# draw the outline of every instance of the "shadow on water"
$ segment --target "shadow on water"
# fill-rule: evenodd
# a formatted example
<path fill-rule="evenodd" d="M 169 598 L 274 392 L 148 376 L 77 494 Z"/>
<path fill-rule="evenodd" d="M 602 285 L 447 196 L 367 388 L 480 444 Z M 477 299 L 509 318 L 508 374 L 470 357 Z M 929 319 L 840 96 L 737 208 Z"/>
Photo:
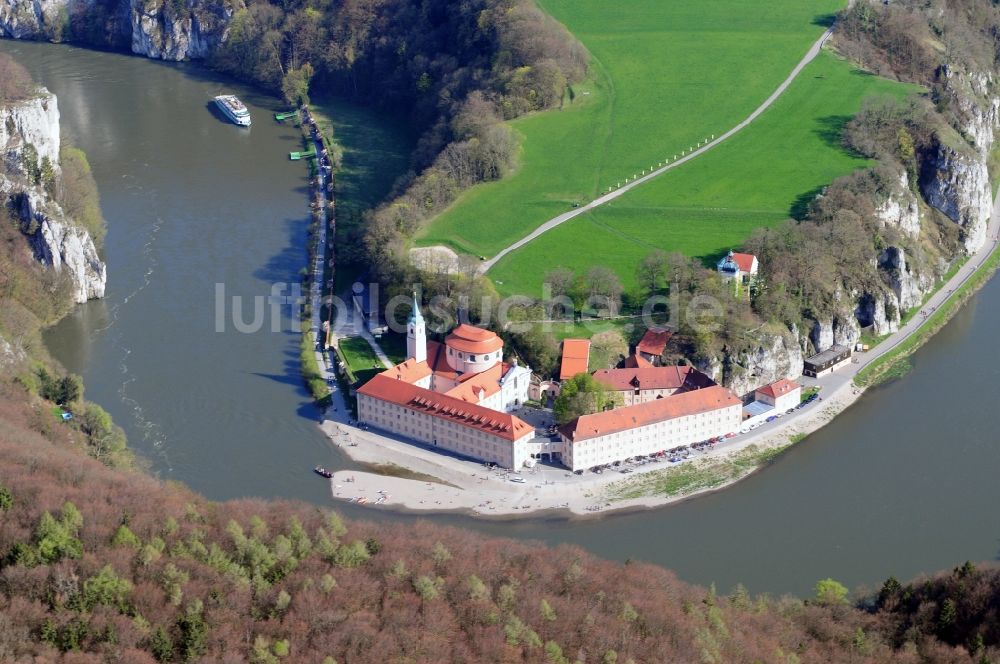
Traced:
<path fill-rule="evenodd" d="M 309 225 L 309 220 L 306 216 L 298 218 L 287 218 L 281 223 L 285 226 L 288 239 L 287 245 L 274 254 L 262 265 L 252 273 L 255 278 L 265 282 L 274 283 L 285 282 L 283 283 L 299 282 L 302 269 L 306 267 L 305 259 Z M 303 215 L 308 214 L 307 202 L 308 198 L 303 197 Z"/>

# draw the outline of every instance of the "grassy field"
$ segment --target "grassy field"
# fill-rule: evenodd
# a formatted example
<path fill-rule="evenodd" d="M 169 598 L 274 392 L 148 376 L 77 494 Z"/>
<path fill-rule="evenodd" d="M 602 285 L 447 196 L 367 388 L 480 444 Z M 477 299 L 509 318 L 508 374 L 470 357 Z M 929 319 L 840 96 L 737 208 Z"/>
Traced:
<path fill-rule="evenodd" d="M 340 353 L 357 382 L 363 384 L 375 375 L 385 369 L 365 339 L 358 337 L 349 337 L 340 340 L 338 349 Z"/>
<path fill-rule="evenodd" d="M 617 271 L 628 289 L 634 282 L 634 264 L 654 248 L 681 252 L 711 262 L 731 247 L 738 246 L 756 227 L 773 225 L 797 214 L 822 186 L 869 163 L 843 150 L 839 130 L 858 109 L 864 97 L 874 94 L 905 94 L 917 89 L 865 74 L 831 53 L 824 52 L 809 66 L 782 97 L 752 125 L 712 151 L 594 211 L 570 221 L 502 260 L 489 272 L 501 292 L 538 295 L 545 266 L 563 265 L 581 270 L 591 265 L 605 265 Z"/>
<path fill-rule="evenodd" d="M 567 26 L 593 54 L 590 80 L 574 88 L 563 108 L 519 119 L 511 124 L 523 138 L 519 171 L 504 180 L 474 187 L 429 225 L 417 242 L 421 245 L 444 244 L 473 255 L 490 255 L 577 202 L 589 200 L 609 186 L 678 153 L 710 135 L 720 134 L 747 116 L 783 80 L 843 3 L 839 0 L 777 0 L 767 3 L 752 3 L 741 0 L 716 0 L 710 3 L 693 3 L 680 0 L 635 0 L 626 6 L 594 0 L 541 0 L 542 7 Z"/>

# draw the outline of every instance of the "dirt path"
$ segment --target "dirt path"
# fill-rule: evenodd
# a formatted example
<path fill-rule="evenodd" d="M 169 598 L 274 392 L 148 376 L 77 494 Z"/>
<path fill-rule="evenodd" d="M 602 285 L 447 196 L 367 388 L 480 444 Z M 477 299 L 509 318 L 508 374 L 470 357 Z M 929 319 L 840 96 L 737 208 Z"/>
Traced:
<path fill-rule="evenodd" d="M 737 133 L 753 122 L 781 96 L 807 65 L 814 60 L 832 34 L 832 26 L 811 46 L 809 50 L 788 76 L 768 98 L 744 120 L 726 132 L 686 155 L 639 178 L 634 180 L 611 192 L 603 195 L 586 204 L 550 219 L 542 224 L 529 234 L 503 249 L 491 258 L 483 262 L 479 268 L 480 273 L 485 273 L 508 254 L 522 247 L 543 234 L 578 216 L 615 199 L 629 191 L 699 156 L 712 149 Z"/>

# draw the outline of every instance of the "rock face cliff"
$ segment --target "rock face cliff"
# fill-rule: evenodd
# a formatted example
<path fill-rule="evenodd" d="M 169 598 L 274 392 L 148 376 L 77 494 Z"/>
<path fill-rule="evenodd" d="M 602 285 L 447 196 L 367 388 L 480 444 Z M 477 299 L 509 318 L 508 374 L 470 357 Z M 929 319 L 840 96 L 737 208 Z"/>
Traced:
<path fill-rule="evenodd" d="M 59 163 L 60 141 L 58 104 L 55 96 L 41 88 L 33 98 L 0 107 L 0 145 L 3 151 L 3 169 L 0 173 L 0 196 L 20 220 L 21 229 L 36 260 L 56 270 L 70 274 L 73 300 L 78 303 L 104 296 L 106 281 L 106 266 L 99 256 L 94 241 L 88 231 L 76 225 L 65 214 L 50 192 L 55 187 L 60 175 Z"/>
<path fill-rule="evenodd" d="M 98 46 L 126 47 L 129 43 L 133 53 L 157 59 L 178 60 L 206 58 L 226 37 L 230 20 L 236 10 L 245 7 L 243 0 L 180 0 L 113 0 L 109 3 L 98 3 L 94 0 L 0 0 L 0 34 L 11 38 L 61 41 L 74 38 L 73 22 L 80 22 L 89 14 L 100 10 L 103 24 L 115 34 L 103 35 L 103 40 Z"/>
<path fill-rule="evenodd" d="M 802 351 L 796 339 L 796 331 L 789 332 L 781 331 L 769 331 L 761 333 L 753 346 L 736 351 L 728 349 L 719 357 L 704 358 L 695 362 L 697 368 L 739 395 L 745 394 L 761 386 L 769 384 L 783 378 L 795 379 L 801 375 L 803 360 Z"/>
<path fill-rule="evenodd" d="M 131 0 L 130 5 L 132 52 L 152 58 L 168 60 L 200 59 L 209 56 L 212 50 L 224 41 L 233 12 L 233 5 L 211 2 L 198 3 L 197 11 L 188 5 L 182 10 L 170 10 L 168 3 L 161 0 Z"/>
<path fill-rule="evenodd" d="M 1000 123 L 1000 97 L 994 92 L 995 86 L 992 75 L 986 72 L 963 72 L 945 65 L 942 69 L 943 93 L 952 111 L 956 131 L 945 130 L 940 133 L 933 150 L 922 166 L 920 189 L 928 204 L 936 208 L 961 227 L 963 244 L 967 253 L 973 253 L 985 244 L 987 227 L 992 213 L 992 194 L 987 162 L 995 141 L 995 133 Z"/>
<path fill-rule="evenodd" d="M 927 203 L 938 210 L 961 227 L 961 238 L 966 252 L 972 254 L 985 244 L 987 228 L 992 211 L 992 200 L 989 176 L 984 156 L 938 143 L 934 152 L 924 166 L 920 186 Z"/>

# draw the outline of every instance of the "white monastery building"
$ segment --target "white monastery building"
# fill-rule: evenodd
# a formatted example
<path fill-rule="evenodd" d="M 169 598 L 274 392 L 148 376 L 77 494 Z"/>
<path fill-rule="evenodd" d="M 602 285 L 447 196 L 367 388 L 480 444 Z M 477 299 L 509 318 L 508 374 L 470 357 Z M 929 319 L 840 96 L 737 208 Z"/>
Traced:
<path fill-rule="evenodd" d="M 598 371 L 595 378 L 622 395 L 626 406 L 578 418 L 560 428 L 558 441 L 536 436 L 535 428 L 511 413 L 528 399 L 531 369 L 503 361 L 503 341 L 493 332 L 463 323 L 450 332 L 442 343 L 426 340 L 426 327 L 415 297 L 407 329 L 407 360 L 376 376 L 357 391 L 359 422 L 446 451 L 516 469 L 544 456 L 577 470 L 656 452 L 737 431 L 741 422 L 741 402 L 731 392 L 689 366 L 652 367 L 647 361 L 643 367 Z"/>
<path fill-rule="evenodd" d="M 632 457 L 653 454 L 675 446 L 690 444 L 737 431 L 742 423 L 742 402 L 726 388 L 718 385 L 679 393 L 663 398 L 580 417 L 560 428 L 559 432 L 564 444 L 562 463 L 575 471 L 610 463 Z"/>
<path fill-rule="evenodd" d="M 536 435 L 533 427 L 509 413 L 527 400 L 531 377 L 530 368 L 502 360 L 503 341 L 493 332 L 466 324 L 459 325 L 445 339 L 444 344 L 426 339 L 426 326 L 415 297 L 413 311 L 407 325 L 407 360 L 373 378 L 357 391 L 359 422 L 456 453 L 514 468 L 520 467 L 532 454 L 528 444 Z"/>

